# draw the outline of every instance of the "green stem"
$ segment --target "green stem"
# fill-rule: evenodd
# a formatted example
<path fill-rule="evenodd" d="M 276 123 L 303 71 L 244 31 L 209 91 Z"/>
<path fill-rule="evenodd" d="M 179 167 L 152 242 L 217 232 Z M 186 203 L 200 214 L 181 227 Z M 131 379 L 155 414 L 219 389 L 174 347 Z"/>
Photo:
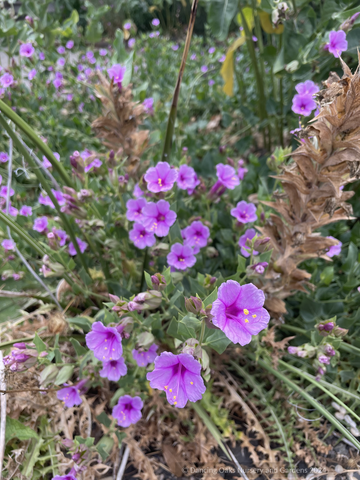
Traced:
<path fill-rule="evenodd" d="M 177 112 L 178 101 L 182 79 L 190 46 L 197 10 L 198 0 L 193 0 L 190 15 L 189 23 L 188 27 L 186 40 L 181 63 L 173 98 L 168 120 L 162 156 L 162 161 L 169 161 L 170 157 L 174 130 Z"/>
<path fill-rule="evenodd" d="M 305 372 L 304 372 L 293 366 L 279 359 L 279 364 L 280 364 L 285 368 L 289 370 L 306 379 L 317 387 L 324 391 L 324 392 L 341 406 L 345 408 L 347 412 L 354 416 L 356 420 L 360 421 L 360 417 L 347 406 L 319 382 L 315 379 L 310 376 Z"/>
<path fill-rule="evenodd" d="M 73 231 L 69 221 L 67 217 L 61 210 L 60 206 L 57 201 L 46 179 L 27 150 L 21 142 L 16 134 L 12 129 L 7 123 L 5 119 L 0 114 L 0 123 L 6 131 L 9 136 L 12 140 L 17 149 L 21 155 L 25 158 L 28 163 L 32 168 L 39 181 L 53 203 L 64 225 L 65 230 L 69 235 L 74 245 L 76 251 L 79 256 L 80 261 L 86 272 L 89 273 L 85 261 L 84 257 L 80 250 L 76 237 Z"/>
<path fill-rule="evenodd" d="M 261 359 L 257 359 L 257 363 L 262 367 L 268 370 L 272 374 L 283 382 L 287 384 L 291 389 L 301 395 L 304 399 L 324 416 L 331 424 L 335 426 L 342 435 L 349 440 L 359 451 L 360 447 L 360 443 L 329 411 L 321 404 L 309 394 L 302 388 L 293 382 L 289 379 L 282 373 L 276 370 L 268 364 L 268 363 Z M 255 362 L 256 360 L 254 354 L 248 354 Z"/>
<path fill-rule="evenodd" d="M 260 119 L 263 120 L 267 117 L 266 106 L 266 100 L 263 81 L 259 71 L 256 55 L 252 39 L 252 36 L 245 18 L 242 8 L 241 6 L 239 10 L 241 18 L 246 37 L 246 41 L 248 49 L 252 62 L 256 79 L 257 86 L 259 98 L 259 111 Z"/>
<path fill-rule="evenodd" d="M 0 99 L 0 111 L 24 132 L 41 151 L 51 163 L 53 167 L 58 173 L 61 177 L 67 186 L 73 187 L 73 184 L 70 178 L 60 162 L 58 162 L 49 147 L 42 141 L 31 127 L 20 117 L 7 105 Z"/>
<path fill-rule="evenodd" d="M 203 317 L 201 327 L 200 339 L 199 342 L 201 348 L 203 342 L 205 331 L 205 320 Z"/>

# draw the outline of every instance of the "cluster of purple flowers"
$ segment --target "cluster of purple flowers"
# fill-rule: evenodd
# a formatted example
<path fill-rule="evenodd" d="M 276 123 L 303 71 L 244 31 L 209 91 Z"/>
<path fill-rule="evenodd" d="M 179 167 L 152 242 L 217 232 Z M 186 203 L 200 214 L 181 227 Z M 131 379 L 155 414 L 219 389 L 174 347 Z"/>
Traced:
<path fill-rule="evenodd" d="M 303 83 L 297 84 L 295 88 L 298 93 L 293 97 L 293 101 L 292 110 L 297 114 L 305 116 L 309 116 L 313 110 L 317 108 L 317 105 L 313 97 L 313 95 L 319 91 L 319 87 L 315 83 L 310 80 L 308 80 Z"/>

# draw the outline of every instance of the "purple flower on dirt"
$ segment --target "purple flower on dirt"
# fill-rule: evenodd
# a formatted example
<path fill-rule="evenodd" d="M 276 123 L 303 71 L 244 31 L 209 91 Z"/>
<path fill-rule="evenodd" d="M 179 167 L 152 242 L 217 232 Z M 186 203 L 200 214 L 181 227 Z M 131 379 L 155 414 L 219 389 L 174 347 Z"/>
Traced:
<path fill-rule="evenodd" d="M 11 239 L 6 239 L 2 241 L 1 245 L 5 250 L 6 251 L 11 251 L 15 250 L 15 242 Z"/>
<path fill-rule="evenodd" d="M 348 46 L 348 43 L 346 39 L 346 33 L 342 30 L 338 30 L 340 31 L 331 31 L 329 35 L 328 51 L 333 54 L 336 58 L 340 57 L 342 52 L 347 50 Z"/>
<path fill-rule="evenodd" d="M 25 43 L 20 46 L 19 52 L 20 56 L 26 57 L 30 57 L 34 54 L 35 50 L 32 44 L 30 43 Z"/>
<path fill-rule="evenodd" d="M 183 232 L 185 240 L 185 244 L 192 247 L 193 246 L 199 247 L 201 248 L 206 246 L 208 239 L 210 235 L 210 231 L 208 227 L 204 225 L 201 221 L 193 221 L 192 224 L 185 228 Z"/>
<path fill-rule="evenodd" d="M 176 170 L 171 168 L 167 162 L 160 162 L 154 167 L 150 167 L 145 174 L 144 178 L 147 183 L 147 187 L 149 191 L 156 193 L 171 190 L 177 178 L 178 174 Z"/>
<path fill-rule="evenodd" d="M 185 270 L 188 268 L 193 266 L 196 262 L 196 258 L 193 251 L 192 247 L 188 245 L 183 245 L 179 243 L 174 243 L 176 244 L 172 245 L 170 253 L 167 256 L 167 264 L 180 270 Z"/>
<path fill-rule="evenodd" d="M 341 242 L 333 237 L 331 236 L 326 237 L 326 238 L 339 241 L 338 242 L 338 244 L 331 246 L 326 254 L 330 258 L 341 253 L 342 242 Z"/>
<path fill-rule="evenodd" d="M 82 379 L 77 385 L 71 386 L 67 386 L 64 388 L 57 391 L 57 398 L 63 402 L 67 408 L 71 408 L 82 403 L 82 400 L 80 396 L 83 392 L 85 383 L 87 382 L 87 379 Z"/>
<path fill-rule="evenodd" d="M 156 350 L 158 349 L 158 345 L 154 344 L 153 343 L 147 351 L 133 349 L 132 352 L 133 357 L 139 367 L 145 367 L 149 364 L 153 363 L 157 356 Z"/>
<path fill-rule="evenodd" d="M 168 402 L 178 408 L 184 408 L 188 400 L 195 402 L 201 399 L 206 390 L 204 382 L 201 376 L 201 365 L 194 357 L 189 354 L 183 354 L 175 355 L 169 352 L 164 352 L 155 359 L 155 369 L 147 374 L 147 378 L 150 382 L 151 388 L 162 390 L 166 392 Z"/>
<path fill-rule="evenodd" d="M 252 228 L 247 230 L 246 231 L 240 238 L 238 243 L 240 247 L 241 251 L 241 254 L 246 258 L 250 256 L 251 247 L 246 246 L 247 239 L 252 240 L 256 235 L 256 231 Z M 253 255 L 256 255 L 260 252 L 253 250 Z"/>
<path fill-rule="evenodd" d="M 27 217 L 32 215 L 32 208 L 31 206 L 23 205 L 20 210 L 20 215 Z"/>
<path fill-rule="evenodd" d="M 64 246 L 68 237 L 65 231 L 60 229 L 54 229 L 53 231 L 56 236 L 59 240 L 59 246 L 62 247 Z"/>
<path fill-rule="evenodd" d="M 156 203 L 150 202 L 144 207 L 142 211 L 143 215 L 143 224 L 148 231 L 154 233 L 159 237 L 163 237 L 167 235 L 171 226 L 175 223 L 177 215 L 174 211 L 170 210 L 170 204 L 164 200 L 160 200 Z"/>
<path fill-rule="evenodd" d="M 244 224 L 252 222 L 255 222 L 257 219 L 256 211 L 256 207 L 255 205 L 251 203 L 247 203 L 246 201 L 240 201 L 237 205 L 236 207 L 231 210 L 231 215 L 237 219 L 240 223 Z"/>
<path fill-rule="evenodd" d="M 156 27 L 160 24 L 160 20 L 156 18 L 154 18 L 151 23 L 152 23 L 152 25 Z"/>
<path fill-rule="evenodd" d="M 103 366 L 102 370 L 100 370 L 99 374 L 102 378 L 106 378 L 111 381 L 117 381 L 123 376 L 127 375 L 127 367 L 123 357 L 116 360 L 112 360 L 108 362 L 103 362 Z"/>
<path fill-rule="evenodd" d="M 0 82 L 3 88 L 6 88 L 10 86 L 14 83 L 14 79 L 12 75 L 8 73 L 6 73 L 0 77 Z"/>
<path fill-rule="evenodd" d="M 133 48 L 135 44 L 136 41 L 135 38 L 131 38 L 128 40 L 128 44 L 129 48 Z"/>
<path fill-rule="evenodd" d="M 312 97 L 312 95 L 307 94 L 303 95 L 297 94 L 293 97 L 292 104 L 292 111 L 300 115 L 308 116 L 311 114 L 312 110 L 316 109 L 317 105 L 315 101 Z"/>
<path fill-rule="evenodd" d="M 154 233 L 148 232 L 144 226 L 138 223 L 135 223 L 132 230 L 130 230 L 129 235 L 130 240 L 132 241 L 137 248 L 142 249 L 153 246 L 156 241 Z"/>
<path fill-rule="evenodd" d="M 35 76 L 36 76 L 37 72 L 35 68 L 33 69 L 28 73 L 28 78 L 30 82 Z"/>
<path fill-rule="evenodd" d="M 210 47 L 208 51 L 209 54 L 213 54 L 215 51 L 216 50 L 215 47 Z"/>
<path fill-rule="evenodd" d="M 35 219 L 33 226 L 33 230 L 38 231 L 36 232 L 42 233 L 46 231 L 47 230 L 48 222 L 48 218 L 46 217 L 39 217 Z"/>
<path fill-rule="evenodd" d="M 119 398 L 118 403 L 113 409 L 112 413 L 113 417 L 117 419 L 118 425 L 124 428 L 128 427 L 132 424 L 136 423 L 141 419 L 142 415 L 141 410 L 143 406 L 143 403 L 140 397 L 131 397 L 130 395 L 126 395 Z"/>
<path fill-rule="evenodd" d="M 84 253 L 88 246 L 88 244 L 77 237 L 76 238 L 77 242 L 81 253 Z M 69 255 L 74 256 L 77 254 L 75 247 L 72 241 L 71 243 L 70 241 L 68 249 L 69 251 Z"/>
<path fill-rule="evenodd" d="M 216 168 L 218 180 L 223 186 L 231 190 L 238 186 L 240 182 L 238 177 L 236 174 L 235 169 L 231 166 L 220 163 L 216 165 Z"/>
<path fill-rule="evenodd" d="M 204 66 L 201 66 L 201 72 L 206 73 L 208 71 L 208 67 L 206 65 L 202 65 Z"/>
<path fill-rule="evenodd" d="M 65 53 L 65 48 L 64 46 L 60 46 L 57 48 L 57 52 L 62 55 L 63 54 Z"/>
<path fill-rule="evenodd" d="M 107 54 L 107 50 L 105 49 L 100 49 L 99 51 L 99 55 L 102 56 L 106 56 Z"/>
<path fill-rule="evenodd" d="M 66 44 L 66 48 L 68 49 L 72 49 L 74 45 L 74 41 L 73 40 L 69 40 Z"/>
<path fill-rule="evenodd" d="M 267 327 L 270 317 L 269 313 L 263 307 L 265 300 L 265 296 L 263 292 L 254 285 L 250 283 L 242 286 L 237 282 L 233 280 L 228 280 L 219 287 L 218 298 L 213 304 L 211 309 L 212 321 L 214 325 L 220 328 L 233 343 L 238 343 L 243 346 L 251 342 L 251 335 L 256 335 Z"/>
<path fill-rule="evenodd" d="M 305 82 L 297 84 L 295 87 L 296 91 L 301 95 L 313 95 L 319 92 L 319 88 L 314 82 L 310 80 L 306 80 Z"/>
<path fill-rule="evenodd" d="M 6 163 L 9 159 L 9 157 L 7 153 L 5 152 L 0 152 L 0 163 Z"/>
<path fill-rule="evenodd" d="M 126 67 L 119 64 L 115 64 L 110 68 L 107 71 L 109 78 L 113 80 L 113 82 L 117 84 L 119 88 L 121 88 L 122 82 L 125 74 L 126 68 Z"/>
<path fill-rule="evenodd" d="M 63 67 L 64 66 L 66 61 L 65 62 L 65 58 L 61 57 L 57 60 L 57 64 L 59 67 Z"/>
<path fill-rule="evenodd" d="M 151 114 L 155 113 L 154 112 L 154 99 L 151 97 L 147 98 L 146 98 L 143 103 L 146 113 Z"/>
<path fill-rule="evenodd" d="M 39 55 L 39 60 L 41 61 L 45 60 L 45 54 L 43 52 L 39 52 L 38 57 Z"/>
<path fill-rule="evenodd" d="M 131 199 L 127 201 L 126 206 L 127 209 L 126 216 L 129 221 L 134 221 L 140 223 L 142 222 L 143 216 L 142 210 L 146 205 L 147 204 L 146 200 L 142 198 L 137 198 L 139 199 Z"/>
<path fill-rule="evenodd" d="M 92 326 L 92 331 L 86 334 L 86 344 L 89 349 L 93 351 L 95 357 L 102 361 L 109 362 L 112 360 L 116 360 L 120 359 L 122 352 L 121 336 L 115 327 L 105 327 L 102 322 L 95 322 Z"/>
<path fill-rule="evenodd" d="M 185 164 L 181 165 L 178 172 L 177 183 L 178 188 L 182 190 L 193 189 L 195 185 L 197 178 L 195 171 L 193 168 Z"/>

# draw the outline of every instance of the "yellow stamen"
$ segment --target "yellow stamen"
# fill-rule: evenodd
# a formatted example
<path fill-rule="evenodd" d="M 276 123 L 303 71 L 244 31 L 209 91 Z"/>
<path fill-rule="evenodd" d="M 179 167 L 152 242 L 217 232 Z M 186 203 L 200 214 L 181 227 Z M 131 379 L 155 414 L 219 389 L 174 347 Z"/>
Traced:
<path fill-rule="evenodd" d="M 258 315 L 254 314 L 253 313 L 252 318 L 256 318 L 257 316 Z"/>
<path fill-rule="evenodd" d="M 245 319 L 245 323 L 249 323 L 249 320 L 247 319 Z"/>
<path fill-rule="evenodd" d="M 172 392 L 172 389 L 169 389 L 169 392 Z"/>
<path fill-rule="evenodd" d="M 190 384 L 193 385 L 193 382 L 191 380 Z"/>
<path fill-rule="evenodd" d="M 177 402 L 175 400 L 174 405 L 177 405 Z"/>
<path fill-rule="evenodd" d="M 164 389 L 167 390 L 168 388 L 168 386 L 164 386 Z"/>
<path fill-rule="evenodd" d="M 250 312 L 246 309 L 243 310 L 243 311 L 245 315 L 248 315 L 249 313 Z"/>

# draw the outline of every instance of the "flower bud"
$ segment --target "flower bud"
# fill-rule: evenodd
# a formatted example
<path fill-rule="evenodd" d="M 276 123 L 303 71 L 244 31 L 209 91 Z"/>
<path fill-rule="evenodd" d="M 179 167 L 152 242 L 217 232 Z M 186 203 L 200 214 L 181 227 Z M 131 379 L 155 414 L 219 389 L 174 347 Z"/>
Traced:
<path fill-rule="evenodd" d="M 221 145 L 223 146 L 219 146 L 219 151 L 220 153 L 224 153 L 226 149 L 226 145 Z"/>
<path fill-rule="evenodd" d="M 233 159 L 229 157 L 227 157 L 227 162 L 230 166 L 235 167 L 235 163 Z"/>
<path fill-rule="evenodd" d="M 297 353 L 299 349 L 298 347 L 293 346 L 289 346 L 288 349 L 287 348 L 289 354 L 297 354 Z"/>
<path fill-rule="evenodd" d="M 152 274 L 151 279 L 152 285 L 154 289 L 155 290 L 159 291 L 163 291 L 166 287 L 167 286 L 166 281 L 164 276 L 159 273 L 157 273 L 153 275 Z"/>
<path fill-rule="evenodd" d="M 202 308 L 202 300 L 197 297 L 190 296 L 192 297 L 188 298 L 185 297 L 185 307 L 187 311 L 191 313 L 196 314 L 200 313 L 200 312 Z"/>
<path fill-rule="evenodd" d="M 61 439 L 61 443 L 67 448 L 72 448 L 74 444 L 73 440 L 66 438 L 62 440 Z"/>
<path fill-rule="evenodd" d="M 323 375 L 325 374 L 325 370 L 321 367 L 319 367 L 317 371 L 317 372 L 319 375 Z"/>
<path fill-rule="evenodd" d="M 317 327 L 319 331 L 323 331 L 324 329 L 324 325 L 323 324 L 319 324 Z"/>
<path fill-rule="evenodd" d="M 348 332 L 348 330 L 340 327 L 336 326 L 334 330 L 334 335 L 337 337 L 341 337 L 345 336 Z"/>
<path fill-rule="evenodd" d="M 334 349 L 331 345 L 327 344 L 324 348 L 324 352 L 326 355 L 332 357 L 330 356 L 334 356 L 336 355 L 336 351 Z"/>
<path fill-rule="evenodd" d="M 213 247 L 211 246 L 206 248 L 206 256 L 209 258 L 215 258 L 219 256 L 219 252 Z"/>
<path fill-rule="evenodd" d="M 335 325 L 334 322 L 329 322 L 325 324 L 324 325 L 324 330 L 328 332 L 332 331 L 333 330 Z"/>
<path fill-rule="evenodd" d="M 323 364 L 330 364 L 330 358 L 325 355 L 321 354 L 318 357 L 318 361 Z"/>
<path fill-rule="evenodd" d="M 188 339 L 184 342 L 183 347 L 181 353 L 185 353 L 189 354 L 193 356 L 197 356 L 198 357 L 201 353 L 201 348 L 198 340 L 194 338 L 189 338 L 191 339 Z"/>

